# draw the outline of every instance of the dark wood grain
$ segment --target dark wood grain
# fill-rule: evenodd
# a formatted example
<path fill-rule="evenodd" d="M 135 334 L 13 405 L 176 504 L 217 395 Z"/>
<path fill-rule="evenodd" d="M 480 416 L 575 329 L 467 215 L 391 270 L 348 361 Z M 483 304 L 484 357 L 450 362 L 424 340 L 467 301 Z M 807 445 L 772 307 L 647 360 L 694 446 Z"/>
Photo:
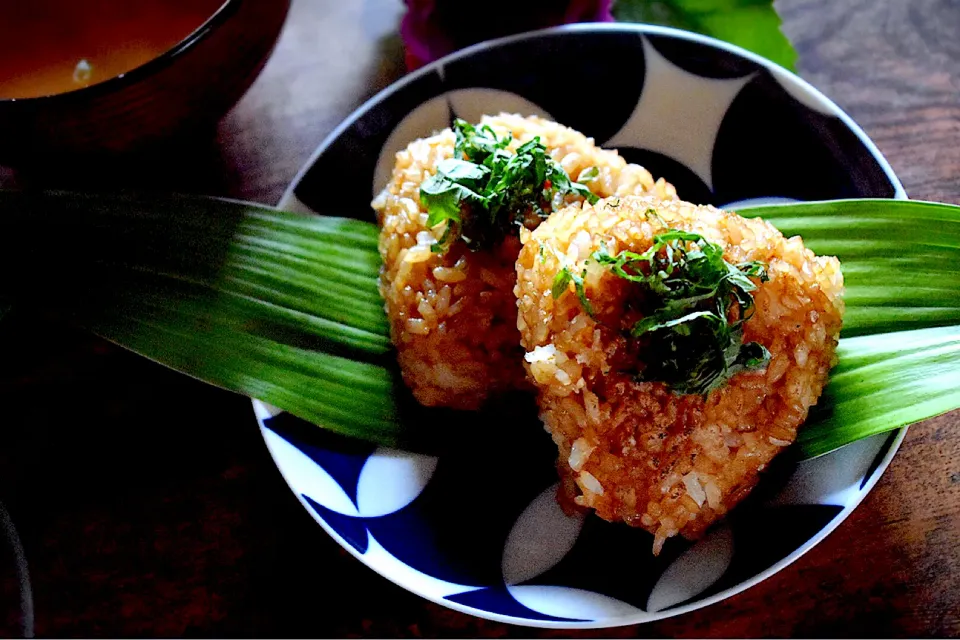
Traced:
<path fill-rule="evenodd" d="M 960 5 L 958 0 L 782 0 L 778 4 L 784 19 L 784 30 L 800 52 L 799 73 L 831 96 L 860 123 L 890 161 L 911 197 L 956 203 L 960 197 L 960 182 L 956 173 L 960 163 Z"/>
<path fill-rule="evenodd" d="M 323 534 L 283 484 L 262 443 L 245 400 L 211 389 L 78 332 L 65 332 L 43 318 L 13 317 L 0 337 L 0 395 L 10 436 L 0 453 L 0 497 L 8 506 L 24 539 L 36 592 L 38 633 L 63 636 L 456 636 L 514 637 L 945 636 L 960 636 L 960 414 L 956 413 L 913 427 L 889 471 L 853 515 L 811 553 L 756 587 L 707 609 L 653 624 L 579 634 L 518 629 L 457 614 L 409 594 L 360 565 Z M 77 175 L 26 175 L 0 170 L 0 184 L 73 184 L 211 193 L 274 203 L 319 142 L 358 104 L 401 74 L 402 55 L 395 33 L 401 10 L 399 0 L 296 0 L 277 51 L 249 93 L 209 137 L 186 149 L 103 171 L 88 170 Z M 780 0 L 777 5 L 800 54 L 799 72 L 847 110 L 878 144 L 914 198 L 960 202 L 960 0 Z M 8 565 L 0 563 L 0 635 L 16 633 L 15 592 Z"/>

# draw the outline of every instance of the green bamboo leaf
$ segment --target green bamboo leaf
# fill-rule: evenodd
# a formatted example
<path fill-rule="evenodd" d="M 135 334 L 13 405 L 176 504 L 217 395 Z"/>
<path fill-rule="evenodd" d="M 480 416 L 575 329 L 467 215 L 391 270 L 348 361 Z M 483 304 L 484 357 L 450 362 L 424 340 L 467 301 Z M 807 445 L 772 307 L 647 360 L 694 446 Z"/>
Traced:
<path fill-rule="evenodd" d="M 723 40 L 750 50 L 775 62 L 793 71 L 798 54 L 781 30 L 781 20 L 773 5 L 773 0 L 616 0 L 613 7 L 614 16 L 618 21 L 646 23 L 680 28 Z"/>
<path fill-rule="evenodd" d="M 17 304 L 33 304 L 61 311 L 96 333 L 138 353 L 204 381 L 270 403 L 331 430 L 390 445 L 401 442 L 402 428 L 395 392 L 403 387 L 390 363 L 388 329 L 377 287 L 379 264 L 376 226 L 363 222 L 279 212 L 255 205 L 205 198 L 173 197 L 140 198 L 56 193 L 35 194 L 0 192 L 0 220 L 7 238 L 17 238 L 0 257 L 0 296 Z"/>
<path fill-rule="evenodd" d="M 847 305 L 842 336 L 848 337 L 937 326 L 960 324 L 960 270 L 956 266 L 960 257 L 960 208 L 952 205 L 912 201 L 864 199 L 790 204 L 740 208 L 737 213 L 749 217 L 760 217 L 770 222 L 787 236 L 800 235 L 807 247 L 821 255 L 836 255 L 840 260 L 846 286 L 845 300 Z"/>
<path fill-rule="evenodd" d="M 364 222 L 298 215 L 230 201 L 184 197 L 140 198 L 53 193 L 35 194 L 0 192 L 0 225 L 13 241 L 0 257 L 0 300 L 60 310 L 107 339 L 204 381 L 265 401 L 331 430 L 386 444 L 408 443 L 428 428 L 429 417 L 408 418 L 409 395 L 397 375 L 377 283 L 379 264 L 376 226 Z M 839 255 L 847 284 L 847 313 L 837 369 L 798 439 L 802 455 L 816 456 L 858 439 L 920 421 L 960 406 L 960 278 L 953 268 L 960 260 L 960 207 L 913 202 L 868 200 L 812 203 L 745 209 L 741 213 L 766 218 L 787 234 L 800 234 L 814 251 Z"/>
<path fill-rule="evenodd" d="M 913 201 L 867 199 L 801 203 L 742 208 L 737 212 L 749 217 L 762 217 L 786 235 L 799 235 L 813 252 L 839 256 L 846 283 L 844 329 L 838 351 L 839 362 L 824 393 L 797 437 L 802 457 L 822 455 L 857 440 L 912 424 L 960 408 L 960 301 L 960 208 L 952 205 Z"/>
<path fill-rule="evenodd" d="M 797 441 L 802 457 L 813 457 L 824 454 L 863 438 L 900 428 L 947 412 L 960 407 L 960 326 L 944 327 L 842 339 L 838 349 L 839 364 L 831 373 L 830 381 L 807 422 L 799 431 Z"/>

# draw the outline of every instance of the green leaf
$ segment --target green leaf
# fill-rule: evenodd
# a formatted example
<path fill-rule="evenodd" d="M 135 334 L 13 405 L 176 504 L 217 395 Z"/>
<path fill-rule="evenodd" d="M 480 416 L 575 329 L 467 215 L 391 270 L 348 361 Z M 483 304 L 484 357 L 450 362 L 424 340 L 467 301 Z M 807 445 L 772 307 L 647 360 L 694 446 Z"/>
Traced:
<path fill-rule="evenodd" d="M 490 171 L 487 167 L 463 160 L 455 159 L 444 159 L 438 163 L 437 171 L 452 181 L 459 182 L 483 180 L 489 176 Z"/>
<path fill-rule="evenodd" d="M 960 206 L 918 201 L 863 199 L 749 207 L 738 210 L 741 215 L 766 219 L 787 235 L 802 235 L 805 245 L 820 255 L 838 255 L 845 280 L 847 305 L 838 353 L 839 364 L 831 373 L 829 385 L 797 438 L 802 455 L 809 457 L 820 455 L 862 438 L 892 430 L 960 408 L 960 269 Z"/>
<path fill-rule="evenodd" d="M 576 294 L 583 309 L 593 318 L 594 312 L 592 305 L 586 295 L 584 280 L 586 273 L 585 269 L 579 275 L 572 271 L 570 267 L 564 266 L 558 270 L 552 284 L 551 294 L 554 299 L 561 297 L 568 289 L 571 282 L 574 284 Z"/>
<path fill-rule="evenodd" d="M 504 150 L 515 139 L 509 134 L 500 139 L 488 125 L 476 127 L 458 118 L 454 123 L 456 158 L 440 161 L 436 174 L 424 180 L 420 187 L 420 200 L 428 212 L 428 223 L 431 227 L 448 220 L 456 224 L 456 230 L 447 225 L 442 240 L 431 247 L 432 252 L 443 253 L 451 242 L 462 239 L 471 250 L 478 250 L 495 244 L 508 234 L 515 234 L 520 226 L 527 224 L 529 215 L 546 217 L 546 210 L 555 195 L 574 194 L 594 204 L 598 199 L 585 185 L 572 181 L 558 162 L 551 157 L 538 136 L 517 147 L 516 154 Z"/>
<path fill-rule="evenodd" d="M 547 178 L 551 183 L 551 192 L 560 193 L 570 193 L 582 197 L 591 204 L 594 204 L 600 200 L 586 185 L 580 182 L 572 181 L 564 169 L 555 161 L 549 160 L 547 166 Z M 596 171 L 595 167 L 591 168 Z"/>
<path fill-rule="evenodd" d="M 756 369 L 766 367 L 772 357 L 767 348 L 757 342 L 745 343 L 739 353 L 734 365 L 739 365 L 747 369 Z"/>
<path fill-rule="evenodd" d="M 613 9 L 614 16 L 618 21 L 647 23 L 680 28 L 716 38 L 742 47 L 760 55 L 790 70 L 794 70 L 797 57 L 796 51 L 781 30 L 781 20 L 773 6 L 773 0 L 616 0 Z"/>
<path fill-rule="evenodd" d="M 553 299 L 558 299 L 566 292 L 569 285 L 572 280 L 572 275 L 568 267 L 564 267 L 559 269 L 554 279 L 552 286 L 552 295 Z"/>
<path fill-rule="evenodd" d="M 57 310 L 110 340 L 203 381 L 272 403 L 327 429 L 385 444 L 406 444 L 427 429 L 425 415 L 407 416 L 409 396 L 397 374 L 377 282 L 380 264 L 376 226 L 359 221 L 299 215 L 232 201 L 177 196 L 144 198 L 53 193 L 0 193 L 0 226 L 10 241 L 0 255 L 0 301 Z M 960 207 L 911 201 L 861 200 L 783 205 L 742 210 L 743 215 L 762 215 L 787 234 L 800 234 L 814 252 L 839 255 L 847 284 L 847 313 L 838 364 L 824 393 L 798 437 L 800 453 L 811 456 L 960 407 L 960 236 Z M 757 366 L 767 355 L 752 343 L 723 356 L 738 366 Z M 565 286 L 583 278 L 571 272 Z M 753 277 L 750 264 L 737 267 Z M 599 251 L 605 263 L 617 260 Z"/>
<path fill-rule="evenodd" d="M 483 197 L 470 188 L 469 184 L 460 184 L 451 180 L 448 176 L 439 172 L 420 183 L 420 198 L 423 205 L 427 208 L 429 215 L 427 225 L 433 227 L 445 221 L 450 220 L 456 223 L 461 223 L 461 216 L 462 204 L 466 202 L 483 201 Z"/>
<path fill-rule="evenodd" d="M 863 199 L 739 208 L 738 213 L 747 217 L 762 217 L 788 236 L 801 235 L 806 246 L 819 255 L 835 255 L 840 259 L 846 287 L 845 300 L 847 305 L 842 335 L 847 337 L 960 323 L 960 214 L 960 208 L 950 205 L 915 201 Z"/>
<path fill-rule="evenodd" d="M 797 440 L 802 457 L 808 458 L 824 454 L 860 439 L 899 428 L 960 408 L 960 326 L 945 327 L 859 337 L 841 340 L 838 350 L 839 363 L 831 373 L 830 381 L 806 423 L 799 431 Z"/>
<path fill-rule="evenodd" d="M 643 339 L 643 368 L 637 372 L 639 379 L 664 382 L 676 393 L 705 395 L 724 384 L 733 374 L 746 368 L 765 366 L 770 354 L 761 345 L 744 345 L 741 325 L 751 314 L 754 303 L 751 293 L 757 287 L 744 273 L 750 273 L 762 280 L 766 279 L 765 265 L 753 262 L 733 265 L 723 260 L 723 247 L 709 242 L 700 234 L 674 229 L 668 229 L 654 236 L 652 245 L 642 254 L 623 250 L 614 258 L 603 244 L 592 256 L 593 260 L 630 282 L 641 293 L 629 302 L 631 310 L 641 312 L 644 316 L 627 332 L 630 337 Z M 739 311 L 737 319 L 729 320 L 729 312 L 735 302 Z"/>
<path fill-rule="evenodd" d="M 458 118 L 454 120 L 453 129 L 456 137 L 455 150 L 455 155 L 460 158 L 464 158 L 474 163 L 482 164 L 493 154 L 498 150 L 506 148 L 511 140 L 511 136 L 507 135 L 500 139 L 489 125 L 475 127 L 463 119 Z"/>
<path fill-rule="evenodd" d="M 331 430 L 387 444 L 400 442 L 402 431 L 394 393 L 401 387 L 393 371 L 388 329 L 377 287 L 379 261 L 376 226 L 365 222 L 283 213 L 252 205 L 204 198 L 172 197 L 143 199 L 55 193 L 39 194 L 0 192 L 0 223 L 10 242 L 0 258 L 0 298 L 60 311 L 109 340 L 201 380 L 270 403 Z"/>
<path fill-rule="evenodd" d="M 583 269 L 580 275 L 571 272 L 571 278 L 574 284 L 576 294 L 582 307 L 590 317 L 594 317 L 595 315 L 593 307 L 586 294 L 584 280 L 586 276 L 586 269 Z"/>
<path fill-rule="evenodd" d="M 579 176 L 577 181 L 581 184 L 586 184 L 595 181 L 599 176 L 599 169 L 595 166 L 591 166 L 581 172 Z"/>

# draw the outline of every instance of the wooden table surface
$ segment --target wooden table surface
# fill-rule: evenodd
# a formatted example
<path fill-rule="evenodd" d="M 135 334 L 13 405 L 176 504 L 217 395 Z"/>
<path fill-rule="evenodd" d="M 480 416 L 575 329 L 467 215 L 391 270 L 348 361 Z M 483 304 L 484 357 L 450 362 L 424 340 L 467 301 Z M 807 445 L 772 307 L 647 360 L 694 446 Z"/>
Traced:
<path fill-rule="evenodd" d="M 655 624 L 573 635 L 509 627 L 448 611 L 401 590 L 352 559 L 323 533 L 286 487 L 267 454 L 246 400 L 205 386 L 76 331 L 65 330 L 45 319 L 13 314 L 0 331 L 0 395 L 5 415 L 5 440 L 0 456 L 0 494 L 23 538 L 33 583 L 37 634 L 63 636 L 700 636 L 960 636 L 960 412 L 913 427 L 890 469 L 854 514 L 812 552 L 765 582 L 717 605 Z M 402 74 L 402 54 L 395 34 L 401 10 L 400 0 L 296 0 L 275 56 L 247 95 L 221 123 L 214 140 L 200 141 L 184 156 L 133 161 L 124 171 L 84 177 L 92 184 L 215 194 L 274 204 L 318 143 L 360 102 Z M 914 198 L 960 203 L 960 0 L 779 0 L 786 32 L 800 52 L 799 72 L 849 112 L 874 139 Z M 0 550 L 0 635 L 18 634 L 17 591 L 10 563 Z M 0 185 L 49 184 L 50 177 L 0 170 Z"/>

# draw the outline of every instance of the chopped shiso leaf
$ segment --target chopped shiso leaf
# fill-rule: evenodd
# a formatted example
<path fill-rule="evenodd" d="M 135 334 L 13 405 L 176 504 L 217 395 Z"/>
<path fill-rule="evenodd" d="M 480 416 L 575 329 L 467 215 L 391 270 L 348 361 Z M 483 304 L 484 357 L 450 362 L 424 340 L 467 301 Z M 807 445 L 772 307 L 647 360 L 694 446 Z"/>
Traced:
<path fill-rule="evenodd" d="M 766 266 L 756 261 L 734 265 L 724 261 L 722 247 L 707 241 L 701 234 L 671 229 L 655 235 L 653 245 L 642 254 L 626 251 L 611 256 L 604 248 L 593 253 L 591 259 L 634 285 L 626 304 L 644 316 L 627 331 L 631 337 L 642 342 L 644 367 L 638 374 L 639 380 L 665 382 L 675 393 L 704 395 L 721 386 L 738 371 L 765 368 L 771 356 L 766 348 L 755 342 L 743 343 L 743 323 L 750 317 L 754 305 L 752 293 L 757 288 L 752 278 L 766 281 Z"/>
<path fill-rule="evenodd" d="M 441 239 L 433 245 L 432 252 L 444 252 L 450 243 L 460 239 L 472 250 L 480 250 L 496 244 L 509 234 L 516 233 L 520 226 L 529 225 L 548 216 L 555 197 L 573 195 L 594 203 L 598 198 L 583 184 L 572 181 L 560 165 L 551 157 L 538 136 L 518 147 L 515 154 L 506 149 L 513 140 L 509 135 L 500 137 L 487 125 L 476 127 L 458 118 L 453 127 L 456 137 L 454 157 L 439 162 L 435 174 L 423 181 L 420 187 L 420 198 L 428 213 L 428 225 L 432 227 L 446 223 Z"/>
<path fill-rule="evenodd" d="M 586 274 L 585 268 L 580 274 L 575 273 L 570 267 L 566 266 L 560 269 L 555 277 L 552 287 L 552 295 L 555 299 L 560 297 L 568 288 L 571 281 L 574 285 L 576 294 L 584 310 L 592 317 L 594 313 L 592 306 L 586 295 L 584 281 Z"/>
<path fill-rule="evenodd" d="M 643 342 L 645 367 L 636 373 L 639 380 L 664 382 L 677 394 L 706 394 L 719 387 L 739 371 L 765 368 L 771 358 L 767 349 L 758 343 L 743 343 L 743 323 L 750 317 L 753 307 L 754 277 L 764 282 L 767 278 L 765 265 L 755 261 L 732 266 L 723 259 L 721 246 L 709 242 L 699 234 L 672 229 L 654 236 L 654 244 L 642 254 L 623 250 L 614 257 L 604 248 L 593 253 L 590 259 L 636 286 L 626 303 L 644 316 L 625 332 L 632 338 Z M 589 315 L 595 315 L 583 285 L 583 274 L 578 276 L 566 265 L 557 272 L 551 294 L 557 299 L 574 283 L 582 305 Z"/>
<path fill-rule="evenodd" d="M 582 171 L 577 181 L 582 184 L 586 184 L 595 181 L 599 176 L 599 170 L 596 166 L 592 166 Z"/>

